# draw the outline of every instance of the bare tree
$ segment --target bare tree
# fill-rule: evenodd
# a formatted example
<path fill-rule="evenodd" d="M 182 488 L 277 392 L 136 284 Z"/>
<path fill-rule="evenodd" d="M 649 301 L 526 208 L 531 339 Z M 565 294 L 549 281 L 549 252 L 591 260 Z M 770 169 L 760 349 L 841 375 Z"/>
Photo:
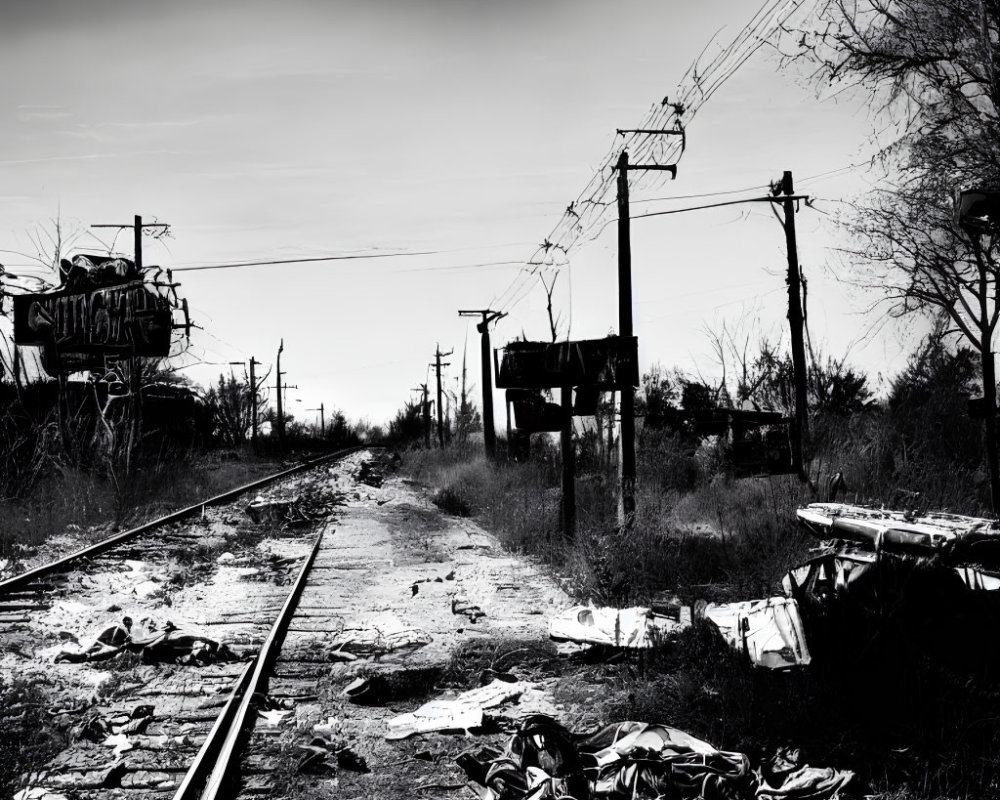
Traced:
<path fill-rule="evenodd" d="M 998 265 L 993 215 L 981 216 L 974 226 L 956 218 L 955 193 L 971 189 L 1000 190 L 1000 78 L 995 65 L 1000 52 L 1000 3 L 996 0 L 825 0 L 811 30 L 794 32 L 795 49 L 790 58 L 811 59 L 820 81 L 865 92 L 878 122 L 879 163 L 891 179 L 847 215 L 854 242 L 844 252 L 863 277 L 857 282 L 883 293 L 890 313 L 897 316 L 918 312 L 944 312 L 954 329 L 980 353 L 985 407 L 996 410 L 996 379 L 992 344 L 1000 311 L 997 293 Z M 989 412 L 985 421 L 985 441 L 994 512 L 1000 512 L 1000 492 L 995 411 Z"/>
<path fill-rule="evenodd" d="M 551 283 L 546 282 L 544 275 L 539 272 L 539 278 L 546 292 L 547 300 L 547 310 L 550 328 L 551 339 L 553 343 L 557 341 L 558 327 L 561 320 L 561 316 L 554 316 L 552 299 L 556 281 L 558 277 L 558 271 L 552 275 Z"/>

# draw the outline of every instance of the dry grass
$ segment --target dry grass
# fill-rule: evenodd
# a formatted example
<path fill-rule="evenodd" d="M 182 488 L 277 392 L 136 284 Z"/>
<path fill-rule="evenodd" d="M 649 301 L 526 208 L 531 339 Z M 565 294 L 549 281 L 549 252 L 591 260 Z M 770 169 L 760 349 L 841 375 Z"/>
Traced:
<path fill-rule="evenodd" d="M 128 528 L 249 482 L 274 470 L 275 463 L 243 453 L 212 453 L 204 456 L 171 463 L 154 463 L 137 472 L 127 481 L 115 481 L 109 476 L 72 468 L 57 469 L 40 479 L 30 496 L 19 499 L 0 500 L 0 515 L 5 523 L 0 532 L 0 559 L 11 559 L 15 563 L 54 535 L 72 531 L 85 542 L 103 539 L 111 530 Z"/>
<path fill-rule="evenodd" d="M 856 770 L 862 792 L 879 800 L 1000 797 L 1000 648 L 988 633 L 1000 615 L 990 606 L 956 613 L 918 592 L 913 607 L 873 628 L 865 618 L 850 618 L 822 631 L 811 669 L 784 674 L 752 669 L 706 626 L 695 626 L 637 668 L 628 661 L 608 671 L 592 712 L 600 723 L 634 719 L 672 724 L 723 748 L 745 751 L 755 760 L 770 756 L 778 746 L 800 747 L 808 762 Z M 559 464 L 546 449 L 528 463 L 489 463 L 476 451 L 413 451 L 404 460 L 404 468 L 429 486 L 447 490 L 451 502 L 460 503 L 513 550 L 528 553 L 550 564 L 577 599 L 618 606 L 644 603 L 661 592 L 720 601 L 763 597 L 776 592 L 783 573 L 804 559 L 815 541 L 798 530 L 793 511 L 816 497 L 793 476 L 735 480 L 705 467 L 670 440 L 659 440 L 640 453 L 636 521 L 628 535 L 617 525 L 615 476 L 597 473 L 577 479 L 578 535 L 569 543 L 559 533 Z M 898 487 L 917 486 L 928 504 L 942 503 L 966 512 L 978 510 L 978 497 L 961 493 L 958 483 L 968 477 L 961 467 L 935 481 L 929 467 L 919 462 L 888 466 L 878 425 L 860 422 L 832 431 L 824 458 L 812 463 L 824 476 L 851 464 L 848 484 L 858 495 L 889 499 Z"/>

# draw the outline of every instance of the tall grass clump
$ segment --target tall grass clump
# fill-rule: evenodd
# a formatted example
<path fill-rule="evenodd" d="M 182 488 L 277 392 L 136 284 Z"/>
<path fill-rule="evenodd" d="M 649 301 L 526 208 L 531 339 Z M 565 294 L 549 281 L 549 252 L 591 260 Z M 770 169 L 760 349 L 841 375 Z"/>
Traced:
<path fill-rule="evenodd" d="M 488 462 L 480 446 L 462 442 L 441 450 L 410 449 L 404 459 L 404 468 L 413 478 L 434 488 L 432 499 L 452 514 L 459 509 L 462 516 L 473 516 L 513 551 L 536 555 L 551 563 L 561 563 L 564 549 L 560 531 L 558 487 L 559 483 L 558 464 L 549 448 L 536 448 L 537 453 L 524 463 L 508 460 L 501 445 L 502 456 L 494 463 Z"/>

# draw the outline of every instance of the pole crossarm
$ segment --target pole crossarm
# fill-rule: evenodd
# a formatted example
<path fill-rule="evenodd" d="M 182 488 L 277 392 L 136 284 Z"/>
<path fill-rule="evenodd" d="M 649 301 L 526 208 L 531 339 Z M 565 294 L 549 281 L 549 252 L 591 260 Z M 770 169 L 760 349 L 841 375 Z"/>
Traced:
<path fill-rule="evenodd" d="M 490 309 L 478 309 L 474 310 L 458 310 L 459 317 L 467 317 L 482 316 L 482 321 L 477 324 L 477 331 L 483 333 L 487 330 L 489 324 L 507 316 L 507 312 L 501 312 Z"/>
<path fill-rule="evenodd" d="M 620 128 L 615 130 L 618 135 L 633 134 L 647 134 L 678 135 L 685 137 L 686 133 L 684 129 L 620 129 Z"/>
<path fill-rule="evenodd" d="M 671 164 L 667 165 L 651 164 L 646 165 L 640 164 L 628 164 L 623 168 L 627 171 L 667 171 L 671 173 L 672 179 L 676 179 L 677 171 L 677 164 Z M 622 169 L 623 167 L 616 165 L 614 169 Z"/>
<path fill-rule="evenodd" d="M 481 316 L 481 322 L 477 323 L 476 327 L 481 336 L 481 368 L 483 399 L 482 419 L 484 438 L 484 446 L 487 457 L 493 459 L 496 454 L 496 439 L 494 422 L 493 395 L 493 379 L 491 365 L 491 349 L 489 337 L 489 325 L 508 314 L 487 308 L 485 309 L 460 309 L 458 312 L 460 317 L 470 317 Z"/>

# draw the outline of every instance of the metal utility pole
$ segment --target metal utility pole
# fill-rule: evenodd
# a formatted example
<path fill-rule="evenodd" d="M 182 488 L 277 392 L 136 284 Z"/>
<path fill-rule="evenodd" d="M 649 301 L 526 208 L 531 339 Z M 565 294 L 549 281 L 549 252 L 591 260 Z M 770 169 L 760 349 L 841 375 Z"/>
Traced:
<path fill-rule="evenodd" d="M 442 363 L 441 358 L 452 354 L 453 350 L 443 353 L 440 350 L 439 342 L 436 346 L 435 361 L 433 365 L 436 371 L 437 387 L 437 421 L 439 445 L 442 450 L 444 447 L 444 438 L 443 413 L 441 371 L 442 367 L 450 365 L 450 361 Z"/>
<path fill-rule="evenodd" d="M 781 200 L 784 212 L 782 223 L 786 240 L 788 268 L 786 281 L 788 289 L 788 309 L 795 390 L 795 425 L 793 431 L 793 467 L 800 477 L 804 477 L 804 465 L 803 448 L 808 436 L 808 407 L 805 350 L 803 334 L 803 313 L 801 301 L 801 277 L 798 259 L 795 225 L 795 205 L 792 171 L 785 171 L 780 184 Z"/>
<path fill-rule="evenodd" d="M 494 459 L 496 455 L 496 437 L 494 421 L 492 368 L 491 363 L 492 354 L 489 335 L 489 324 L 503 318 L 507 314 L 487 309 L 478 310 L 459 310 L 459 316 L 482 316 L 481 322 L 477 323 L 477 329 L 481 335 L 481 354 L 483 397 L 483 411 L 482 415 L 485 451 L 488 458 Z"/>
<path fill-rule="evenodd" d="M 618 248 L 619 336 L 631 338 L 633 334 L 631 259 L 628 175 L 629 170 L 668 171 L 676 178 L 677 165 L 630 165 L 627 151 L 623 150 L 615 167 L 618 172 L 617 187 L 618 222 Z M 634 388 L 622 386 L 621 391 L 621 489 L 623 522 L 626 527 L 631 527 L 635 513 L 635 486 L 636 474 L 635 451 Z M 637 130 L 620 130 L 619 134 L 636 133 L 675 135 L 683 135 L 683 131 L 677 130 L 649 131 Z"/>

